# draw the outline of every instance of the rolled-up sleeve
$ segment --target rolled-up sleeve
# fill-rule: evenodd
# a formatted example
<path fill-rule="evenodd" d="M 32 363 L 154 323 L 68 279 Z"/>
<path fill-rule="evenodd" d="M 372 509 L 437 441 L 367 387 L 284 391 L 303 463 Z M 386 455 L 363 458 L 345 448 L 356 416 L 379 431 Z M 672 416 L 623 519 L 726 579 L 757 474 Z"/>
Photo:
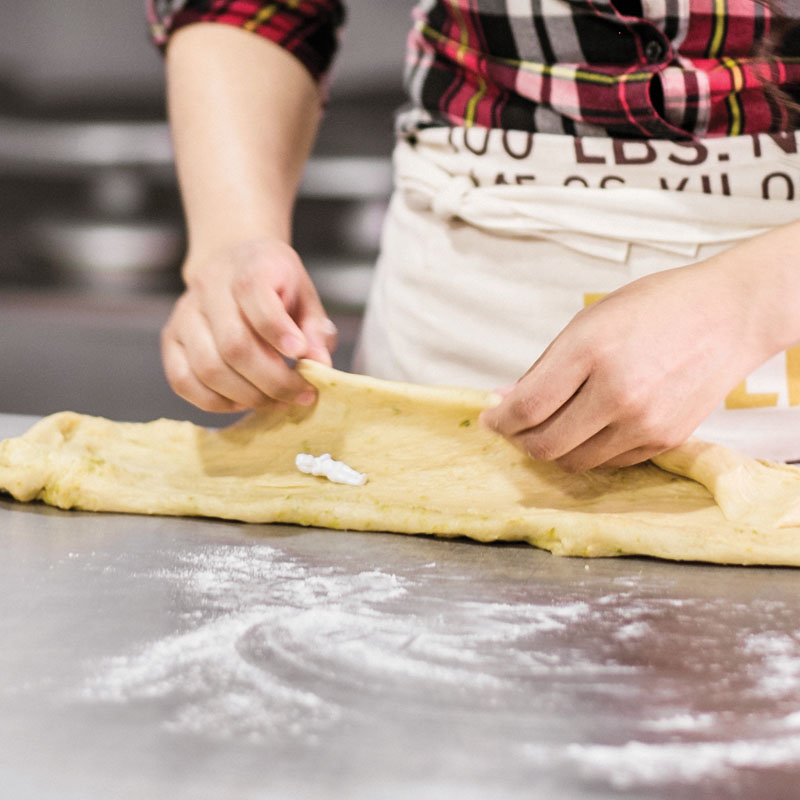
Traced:
<path fill-rule="evenodd" d="M 211 22 L 239 27 L 264 37 L 283 47 L 300 61 L 317 81 L 321 80 L 329 70 L 338 45 L 338 34 L 346 16 L 341 0 L 283 0 L 279 2 L 265 2 L 257 0 L 147 0 L 148 19 L 152 38 L 159 47 L 165 48 L 171 34 L 183 26 L 198 22 Z"/>

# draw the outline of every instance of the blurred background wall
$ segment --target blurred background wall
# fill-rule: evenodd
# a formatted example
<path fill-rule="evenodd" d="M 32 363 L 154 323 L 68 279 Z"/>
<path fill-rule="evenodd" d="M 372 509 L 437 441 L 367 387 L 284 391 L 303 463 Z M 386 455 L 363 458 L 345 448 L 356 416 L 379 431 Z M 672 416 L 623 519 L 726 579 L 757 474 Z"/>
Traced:
<path fill-rule="evenodd" d="M 91 0 L 28 0 L 5 5 L 0 33 L 0 412 L 40 414 L 64 408 L 128 419 L 181 416 L 204 422 L 212 420 L 171 395 L 162 377 L 158 356 L 158 332 L 180 288 L 179 268 L 184 245 L 180 204 L 172 169 L 168 130 L 164 121 L 162 62 L 147 34 L 142 0 L 102 3 Z M 347 367 L 360 320 L 389 191 L 393 112 L 402 101 L 401 76 L 412 0 L 351 0 L 329 107 L 297 208 L 296 244 L 343 334 L 336 366 Z"/>
<path fill-rule="evenodd" d="M 106 94 L 158 94 L 161 86 L 161 61 L 147 39 L 143 0 L 119 0 L 103 3 L 92 0 L 27 0 L 23 3 L 4 3 L 0 30 L 0 74 L 27 92 L 43 98 L 84 92 Z M 396 87 L 403 60 L 403 45 L 413 0 L 346 0 L 349 16 L 336 74 L 337 91 L 346 92 L 370 87 Z"/>

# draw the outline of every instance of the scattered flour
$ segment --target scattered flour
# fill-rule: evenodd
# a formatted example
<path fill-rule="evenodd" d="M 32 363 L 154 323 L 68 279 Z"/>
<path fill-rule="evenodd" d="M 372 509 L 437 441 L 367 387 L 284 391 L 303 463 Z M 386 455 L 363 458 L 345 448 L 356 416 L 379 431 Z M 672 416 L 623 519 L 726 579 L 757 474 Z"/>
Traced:
<path fill-rule="evenodd" d="M 389 706 L 397 715 L 436 713 L 464 726 L 508 712 L 510 720 L 536 720 L 540 707 L 547 706 L 552 721 L 576 712 L 578 698 L 586 704 L 586 718 L 597 724 L 580 743 L 574 740 L 581 723 L 555 726 L 532 740 L 517 734 L 515 752 L 540 772 L 556 770 L 620 790 L 712 780 L 729 781 L 738 769 L 800 769 L 800 712 L 794 709 L 800 690 L 800 643 L 794 633 L 738 627 L 719 610 L 731 609 L 724 599 L 695 601 L 648 595 L 634 590 L 638 580 L 616 581 L 620 589 L 588 602 L 578 589 L 565 591 L 559 604 L 474 598 L 468 582 L 458 582 L 457 597 L 441 596 L 432 562 L 405 578 L 380 569 L 350 570 L 291 557 L 276 547 L 223 545 L 192 555 L 166 553 L 167 567 L 149 577 L 172 585 L 179 629 L 171 635 L 92 666 L 92 675 L 79 690 L 81 702 L 158 705 L 158 719 L 173 733 L 262 742 L 289 738 L 310 746 L 362 723 L 369 731 Z M 719 603 L 705 621 L 696 617 L 711 602 Z M 716 651 L 709 653 L 700 634 L 715 642 Z M 760 610 L 750 608 L 748 620 L 759 619 Z M 714 707 L 718 690 L 724 699 Z M 708 619 L 720 627 L 709 631 Z M 735 710 L 725 698 L 735 697 Z"/>
<path fill-rule="evenodd" d="M 620 745 L 586 744 L 572 744 L 562 748 L 539 744 L 528 744 L 523 749 L 524 755 L 536 768 L 558 767 L 578 772 L 584 779 L 604 783 L 620 791 L 675 784 L 694 784 L 706 780 L 726 781 L 731 779 L 737 769 L 746 768 L 760 769 L 797 767 L 800 763 L 800 736 L 776 739 L 725 741 L 677 742 L 648 743 L 637 741 L 629 741 Z"/>
<path fill-rule="evenodd" d="M 800 710 L 787 715 L 781 719 L 779 724 L 784 727 L 795 729 L 796 728 L 800 728 Z"/>
<path fill-rule="evenodd" d="M 684 712 L 662 717 L 641 723 L 640 727 L 645 730 L 673 733 L 684 732 L 694 732 L 706 730 L 714 727 L 718 722 L 717 718 L 714 714 L 708 713 L 693 714 Z"/>
<path fill-rule="evenodd" d="M 652 634 L 652 629 L 646 622 L 640 621 L 635 621 L 623 625 L 615 631 L 614 636 L 619 640 L 631 640 L 640 639 Z"/>
<path fill-rule="evenodd" d="M 800 642 L 793 636 L 786 633 L 768 632 L 746 634 L 742 650 L 749 655 L 758 657 L 750 671 L 755 683 L 753 691 L 756 695 L 767 697 L 787 696 L 800 697 Z"/>
<path fill-rule="evenodd" d="M 605 781 L 616 789 L 625 790 L 637 787 L 676 783 L 694 783 L 706 779 L 728 780 L 737 769 L 748 768 L 761 769 L 793 767 L 800 765 L 800 735 L 778 739 L 756 739 L 752 740 L 649 743 L 631 741 L 619 746 L 573 744 L 566 748 L 565 758 L 587 778 Z"/>
<path fill-rule="evenodd" d="M 619 667 L 576 657 L 565 663 L 544 649 L 531 646 L 539 635 L 556 633 L 589 616 L 589 605 L 580 601 L 557 606 L 464 601 L 455 603 L 425 596 L 418 583 L 377 569 L 352 573 L 336 567 L 303 564 L 271 546 L 216 546 L 199 555 L 173 556 L 179 564 L 162 570 L 152 577 L 174 583 L 180 604 L 188 608 L 180 617 L 187 629 L 145 645 L 140 651 L 111 658 L 100 665 L 79 692 L 83 701 L 117 703 L 157 701 L 173 709 L 166 726 L 171 730 L 225 738 L 243 736 L 255 739 L 289 735 L 311 740 L 340 721 L 366 696 L 428 697 L 433 688 L 439 704 L 455 707 L 468 695 L 477 703 L 497 692 L 518 691 L 515 681 L 521 676 L 621 672 Z"/>

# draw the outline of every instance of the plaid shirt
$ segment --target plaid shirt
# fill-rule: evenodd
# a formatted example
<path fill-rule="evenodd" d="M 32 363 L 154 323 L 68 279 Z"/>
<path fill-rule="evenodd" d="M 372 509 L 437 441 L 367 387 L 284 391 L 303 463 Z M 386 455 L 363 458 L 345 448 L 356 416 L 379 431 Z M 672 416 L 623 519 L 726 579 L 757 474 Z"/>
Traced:
<path fill-rule="evenodd" d="M 785 130 L 793 126 L 778 92 L 800 92 L 800 1 L 784 2 L 784 31 L 771 57 L 760 53 L 764 39 L 778 33 L 772 13 L 758 0 L 418 0 L 408 41 L 406 85 L 413 104 L 399 118 L 404 133 L 428 125 L 461 125 L 587 135 L 662 138 L 735 135 Z M 241 26 L 274 41 L 296 55 L 317 80 L 327 72 L 336 49 L 338 28 L 345 20 L 341 0 L 148 0 L 153 38 L 162 45 L 175 28 L 200 20 Z"/>

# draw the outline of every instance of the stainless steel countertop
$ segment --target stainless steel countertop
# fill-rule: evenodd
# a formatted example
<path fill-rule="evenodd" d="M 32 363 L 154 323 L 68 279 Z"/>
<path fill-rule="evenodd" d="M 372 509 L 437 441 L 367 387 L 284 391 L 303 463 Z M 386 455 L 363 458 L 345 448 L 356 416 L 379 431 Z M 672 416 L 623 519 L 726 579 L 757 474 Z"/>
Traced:
<path fill-rule="evenodd" d="M 39 505 L 17 504 L 0 499 L 0 795 L 4 798 L 356 798 L 670 798 L 795 797 L 800 766 L 800 572 L 795 570 L 718 567 L 637 559 L 601 560 L 560 559 L 526 546 L 478 545 L 468 541 L 237 524 L 216 521 L 62 512 Z M 32 419 L 0 414 L 0 438 L 22 432 Z"/>

